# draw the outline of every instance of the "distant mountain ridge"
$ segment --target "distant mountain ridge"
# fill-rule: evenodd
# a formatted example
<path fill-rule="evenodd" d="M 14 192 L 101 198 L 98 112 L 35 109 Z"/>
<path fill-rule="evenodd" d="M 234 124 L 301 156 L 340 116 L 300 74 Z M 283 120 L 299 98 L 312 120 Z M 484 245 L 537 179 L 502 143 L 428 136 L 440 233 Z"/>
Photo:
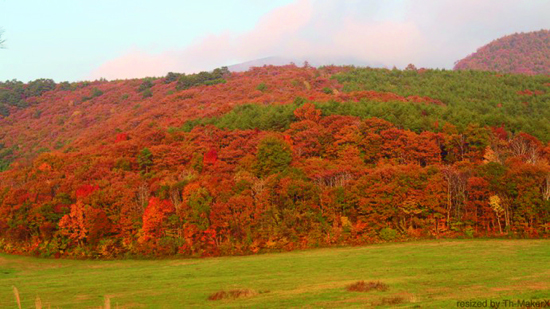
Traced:
<path fill-rule="evenodd" d="M 533 75 L 538 74 L 550 74 L 550 30 L 542 30 L 538 31 L 525 33 L 518 33 L 502 37 L 480 48 L 474 53 L 455 63 L 454 70 L 474 70 L 495 71 L 505 73 L 512 73 Z"/>
<path fill-rule="evenodd" d="M 267 58 L 262 58 L 248 61 L 228 66 L 228 69 L 232 72 L 243 72 L 248 71 L 251 67 L 261 67 L 265 65 L 270 65 L 279 66 L 286 65 L 292 63 L 296 63 L 294 64 L 300 65 L 301 63 L 294 60 L 288 58 L 276 57 L 265 57 Z"/>
<path fill-rule="evenodd" d="M 349 65 L 358 66 L 363 66 L 383 68 L 386 67 L 383 63 L 375 62 L 369 62 L 351 57 L 320 58 L 318 57 L 303 57 L 289 58 L 285 57 L 271 56 L 272 57 L 267 57 L 248 61 L 227 66 L 231 72 L 245 72 L 254 67 L 262 67 L 267 65 L 282 66 L 293 63 L 298 66 L 303 66 L 306 61 L 311 67 L 318 67 L 330 65 L 345 66 Z"/>

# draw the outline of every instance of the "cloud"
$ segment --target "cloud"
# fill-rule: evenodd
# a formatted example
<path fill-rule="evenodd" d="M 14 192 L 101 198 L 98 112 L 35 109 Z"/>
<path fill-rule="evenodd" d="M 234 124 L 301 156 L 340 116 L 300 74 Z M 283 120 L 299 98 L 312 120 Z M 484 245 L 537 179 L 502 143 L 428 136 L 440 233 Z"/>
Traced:
<path fill-rule="evenodd" d="M 211 34 L 193 43 L 188 47 L 181 50 L 172 50 L 156 54 L 133 50 L 122 56 L 105 63 L 91 73 L 89 78 L 95 79 L 103 77 L 108 79 L 123 78 L 138 78 L 146 76 L 161 76 L 171 71 L 191 73 L 214 68 L 232 63 L 284 53 L 288 50 L 287 46 L 293 46 L 293 50 L 300 50 L 301 40 L 294 35 L 311 20 L 312 4 L 309 0 L 302 0 L 274 10 L 263 17 L 252 31 L 242 34 L 228 32 L 217 34 Z"/>
<path fill-rule="evenodd" d="M 105 63 L 91 73 L 90 78 L 105 77 L 109 79 L 165 75 L 169 71 L 190 73 L 239 62 L 274 56 L 290 59 L 306 59 L 315 64 L 344 63 L 392 67 L 402 67 L 414 62 L 417 66 L 451 68 L 454 62 L 494 39 L 515 32 L 537 30 L 548 27 L 547 14 L 550 10 L 550 1 L 502 0 L 382 0 L 369 1 L 349 0 L 299 0 L 293 3 L 276 9 L 262 17 L 254 29 L 245 33 L 225 32 L 206 36 L 183 49 L 154 53 L 137 50 L 132 50 L 120 57 Z"/>
<path fill-rule="evenodd" d="M 109 61 L 108 61 L 93 72 L 91 77 L 96 79 L 102 77 L 110 79 L 139 77 L 150 76 L 160 76 L 166 74 L 165 68 L 175 67 L 177 64 L 177 59 L 173 57 L 169 57 L 161 55 L 157 55 L 149 54 L 145 52 L 137 50 L 133 50 L 120 57 Z"/>

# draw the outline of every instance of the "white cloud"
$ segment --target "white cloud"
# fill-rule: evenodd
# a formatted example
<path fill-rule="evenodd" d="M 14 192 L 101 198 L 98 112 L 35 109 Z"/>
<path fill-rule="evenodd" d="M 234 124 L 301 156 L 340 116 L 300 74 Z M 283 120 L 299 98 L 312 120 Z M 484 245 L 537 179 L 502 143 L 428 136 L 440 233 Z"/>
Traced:
<path fill-rule="evenodd" d="M 165 75 L 169 71 L 190 73 L 210 69 L 237 61 L 244 61 L 272 56 L 296 59 L 308 59 L 315 63 L 350 62 L 362 64 L 403 67 L 412 62 L 418 66 L 451 68 L 454 62 L 474 51 L 483 44 L 506 34 L 523 31 L 531 31 L 549 27 L 550 1 L 502 0 L 391 0 L 360 1 L 356 0 L 300 0 L 269 13 L 260 20 L 254 29 L 246 33 L 236 33 L 228 32 L 210 35 L 181 50 L 174 50 L 156 54 L 133 50 L 102 65 L 91 74 L 91 78 L 105 77 L 109 79 Z"/>

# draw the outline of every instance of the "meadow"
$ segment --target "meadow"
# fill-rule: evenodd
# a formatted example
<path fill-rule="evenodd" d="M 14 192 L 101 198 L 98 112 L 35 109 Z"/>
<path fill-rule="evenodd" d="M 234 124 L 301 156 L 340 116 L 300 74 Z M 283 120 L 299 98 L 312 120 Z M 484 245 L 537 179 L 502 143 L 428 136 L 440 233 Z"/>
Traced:
<path fill-rule="evenodd" d="M 434 308 L 457 307 L 457 301 L 500 301 L 502 309 L 504 300 L 550 300 L 550 240 L 488 240 L 438 240 L 404 243 L 391 243 L 358 247 L 329 248 L 247 256 L 168 260 L 116 260 L 112 261 L 41 259 L 0 254 L 0 308 L 17 308 L 13 286 L 19 290 L 22 308 L 34 308 L 37 295 L 44 308 L 87 308 L 104 306 L 106 297 L 112 308 L 178 308 L 211 307 L 281 308 L 285 307 L 320 308 L 385 306 Z M 362 280 L 367 284 L 382 284 L 386 289 L 376 289 L 366 292 L 348 291 L 347 287 Z M 223 299 L 208 300 L 215 293 Z M 232 293 L 234 297 L 224 298 Z"/>

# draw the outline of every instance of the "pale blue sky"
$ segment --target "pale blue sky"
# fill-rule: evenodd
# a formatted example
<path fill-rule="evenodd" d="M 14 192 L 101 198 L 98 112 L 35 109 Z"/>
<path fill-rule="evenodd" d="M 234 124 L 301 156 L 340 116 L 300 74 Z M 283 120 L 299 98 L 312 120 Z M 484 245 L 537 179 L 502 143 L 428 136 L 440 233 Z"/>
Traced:
<path fill-rule="evenodd" d="M 503 35 L 550 28 L 550 0 L 222 0 L 189 1 L 165 0 L 146 1 L 142 0 L 0 0 L 0 26 L 3 30 L 7 49 L 0 50 L 0 80 L 17 79 L 26 81 L 38 78 L 52 78 L 57 81 L 94 79 L 104 77 L 110 79 L 166 75 L 169 71 L 189 73 L 265 57 L 276 56 L 292 59 L 306 59 L 319 64 L 366 64 L 376 66 L 403 67 L 410 63 L 425 67 L 452 68 L 454 62 L 473 52 L 479 47 Z"/>
<path fill-rule="evenodd" d="M 291 0 L 256 1 L 252 0 L 219 0 L 197 1 L 165 0 L 145 1 L 141 0 L 0 0 L 0 25 L 3 29 L 7 49 L 0 51 L 0 80 L 15 78 L 25 80 L 46 77 L 62 80 L 73 80 L 85 78 L 87 74 L 102 63 L 119 56 L 131 49 L 142 49 L 154 52 L 184 47 L 194 40 L 210 33 L 218 33 L 229 29 L 236 32 L 242 32 L 252 29 L 262 16 L 276 7 L 290 3 Z"/>

